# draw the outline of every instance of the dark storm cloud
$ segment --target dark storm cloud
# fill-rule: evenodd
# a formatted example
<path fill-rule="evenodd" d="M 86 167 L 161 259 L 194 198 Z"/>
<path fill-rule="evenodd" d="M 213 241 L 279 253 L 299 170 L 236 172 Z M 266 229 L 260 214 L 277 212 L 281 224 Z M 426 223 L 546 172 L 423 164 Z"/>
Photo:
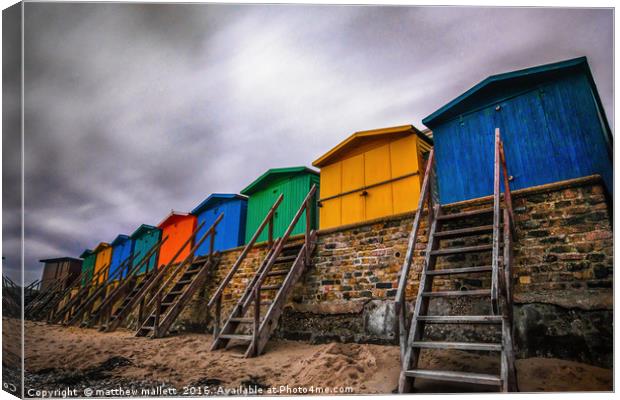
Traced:
<path fill-rule="evenodd" d="M 110 241 L 119 233 L 130 233 L 141 223 L 157 224 L 170 209 L 189 210 L 211 192 L 238 192 L 267 168 L 307 164 L 355 130 L 412 123 L 421 128 L 422 118 L 490 74 L 586 55 L 612 123 L 612 13 L 608 10 L 513 9 L 315 6 L 87 4 L 26 4 L 25 166 L 26 178 L 26 282 L 40 277 L 37 258 L 77 254 L 101 241 Z"/>
<path fill-rule="evenodd" d="M 15 5 L 3 11 L 3 17 L 2 76 L 3 80 L 2 91 L 3 102 L 2 125 L 3 130 L 2 145 L 2 166 L 3 170 L 2 183 L 3 187 L 2 196 L 3 208 L 2 212 L 3 258 L 3 273 L 18 284 L 22 281 L 22 274 L 20 261 L 21 253 L 21 193 L 19 189 L 21 185 L 21 172 L 20 168 L 21 160 L 21 118 L 20 109 L 22 100 L 21 96 L 20 77 L 22 68 L 20 39 L 21 35 L 21 5 Z"/>

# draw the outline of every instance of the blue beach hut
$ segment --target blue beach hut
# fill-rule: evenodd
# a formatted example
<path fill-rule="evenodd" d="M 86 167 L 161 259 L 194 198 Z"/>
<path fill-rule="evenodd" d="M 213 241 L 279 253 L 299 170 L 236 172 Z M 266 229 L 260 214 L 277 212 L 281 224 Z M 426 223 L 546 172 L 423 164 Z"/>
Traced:
<path fill-rule="evenodd" d="M 190 212 L 197 217 L 197 224 L 205 222 L 195 238 L 199 240 L 207 231 L 221 213 L 225 213 L 222 219 L 217 226 L 214 247 L 215 251 L 221 251 L 240 246 L 244 244 L 247 206 L 247 197 L 236 194 L 228 194 L 214 193 L 209 196 L 195 208 Z M 196 250 L 196 256 L 200 256 L 208 254 L 210 244 L 208 239 Z"/>
<path fill-rule="evenodd" d="M 108 277 L 109 280 L 113 280 L 116 275 L 119 268 L 123 263 L 126 260 L 131 256 L 133 249 L 133 242 L 128 235 L 120 234 L 111 242 L 112 249 L 112 255 Z M 125 278 L 127 270 L 127 266 L 123 264 L 123 271 L 122 275 L 116 277 L 116 279 L 120 279 Z"/>
<path fill-rule="evenodd" d="M 513 176 L 510 189 L 519 189 L 597 174 L 603 177 L 608 194 L 613 195 L 612 136 L 586 57 L 582 57 L 556 63 L 490 76 L 422 120 L 433 132 L 437 176 L 440 200 L 443 204 L 487 196 L 493 193 L 494 129 L 499 128 L 504 142 L 509 174 Z"/>

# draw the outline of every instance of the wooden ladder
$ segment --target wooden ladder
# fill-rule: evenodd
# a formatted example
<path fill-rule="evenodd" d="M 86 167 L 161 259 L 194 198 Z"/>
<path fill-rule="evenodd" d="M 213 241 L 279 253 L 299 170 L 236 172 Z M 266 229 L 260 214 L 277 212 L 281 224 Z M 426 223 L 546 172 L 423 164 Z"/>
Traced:
<path fill-rule="evenodd" d="M 101 277 L 106 275 L 109 267 L 108 263 L 93 276 L 90 277 L 78 291 L 76 295 L 71 298 L 71 289 L 67 294 L 69 297 L 68 301 L 48 320 L 52 323 L 62 323 L 65 319 L 70 320 L 73 316 L 75 311 L 79 309 L 86 301 L 92 290 L 97 290 L 102 283 L 99 282 L 100 278 Z M 81 277 L 80 279 L 74 287 L 79 287 L 81 283 Z"/>
<path fill-rule="evenodd" d="M 199 261 L 195 259 L 190 262 L 185 260 L 175 268 L 172 274 L 147 305 L 146 310 L 153 308 L 152 313 L 144 321 L 136 332 L 135 336 L 146 336 L 156 338 L 162 337 L 166 335 L 174 322 L 189 302 L 196 291 L 204 285 L 209 273 L 213 271 L 219 260 L 219 255 L 214 252 L 214 245 L 217 225 L 223 217 L 222 212 L 212 225 L 193 248 L 188 256 L 191 260 L 196 249 L 210 236 L 210 243 L 209 252 L 206 256 L 206 261 Z M 180 271 L 184 271 L 178 280 L 174 280 Z"/>
<path fill-rule="evenodd" d="M 137 274 L 142 268 L 145 265 L 149 262 L 150 258 L 154 256 L 159 249 L 167 240 L 168 236 L 152 245 L 143 257 L 132 267 L 130 267 L 125 275 L 125 278 L 120 281 L 119 285 L 115 288 L 103 299 L 101 304 L 93 310 L 92 314 L 89 320 L 82 324 L 85 327 L 91 327 L 99 323 L 106 316 L 105 326 L 107 325 L 111 317 L 112 309 L 115 303 L 124 295 L 123 304 L 127 305 L 126 301 L 131 301 L 131 296 L 136 294 L 142 286 L 147 280 L 145 275 L 145 279 L 139 280 Z"/>
<path fill-rule="evenodd" d="M 138 320 L 138 327 L 144 322 L 143 317 L 145 310 L 145 306 L 147 303 L 147 296 L 155 293 L 169 268 L 176 263 L 178 258 L 185 247 L 190 246 L 199 231 L 203 226 L 205 222 L 203 221 L 196 227 L 192 233 L 179 248 L 167 265 L 155 268 L 144 276 L 122 302 L 114 311 L 110 311 L 107 322 L 99 330 L 106 332 L 111 332 L 117 329 L 123 321 L 127 318 L 137 305 L 139 305 Z M 190 259 L 198 246 L 194 246 L 190 251 L 190 253 L 178 266 L 182 265 Z M 148 302 L 152 305 L 153 295 Z M 205 234 L 203 239 L 208 235 Z"/>
<path fill-rule="evenodd" d="M 156 298 L 155 308 L 149 316 L 135 333 L 136 336 L 143 336 L 157 338 L 166 336 L 171 326 L 189 302 L 194 293 L 205 284 L 210 271 L 211 273 L 219 261 L 219 256 L 214 255 L 202 263 L 193 263 L 189 265 L 178 281 L 171 286 L 169 291 L 165 295 L 159 294 Z"/>
<path fill-rule="evenodd" d="M 433 201 L 431 187 L 433 183 L 433 150 L 429 156 L 418 207 L 409 241 L 409 246 L 401 272 L 396 299 L 397 324 L 401 350 L 401 373 L 399 379 L 399 393 L 411 392 L 416 378 L 497 386 L 504 392 L 517 390 L 512 332 L 512 290 L 511 269 L 514 223 L 508 173 L 499 129 L 495 130 L 494 190 L 493 207 L 444 215 L 442 207 Z M 449 349 L 500 353 L 500 370 L 497 375 L 458 371 L 422 369 L 418 366 L 422 349 Z M 482 325 L 499 327 L 502 341 L 477 343 L 427 340 L 425 329 L 426 324 Z M 407 279 L 418 237 L 418 232 L 425 202 L 428 203 L 428 237 L 420 281 L 410 328 L 406 330 L 407 325 L 405 294 Z M 429 304 L 434 298 L 480 297 L 489 299 L 489 315 L 429 315 Z M 487 275 L 491 287 L 468 290 L 453 290 L 441 291 L 433 290 L 434 277 L 468 276 L 468 274 Z M 477 253 L 480 260 L 486 253 L 490 264 L 444 268 L 436 268 L 438 259 L 452 256 Z M 463 243 L 467 240 L 476 240 L 473 245 L 454 247 L 445 247 L 440 244 L 452 241 Z M 500 178 L 502 172 L 505 191 L 501 203 Z"/>
<path fill-rule="evenodd" d="M 61 297 L 64 292 L 62 288 L 62 282 L 57 282 L 47 290 L 39 294 L 25 307 L 24 312 L 25 316 L 32 319 L 40 319 L 53 310 L 54 305 L 63 299 Z"/>
<path fill-rule="evenodd" d="M 94 310 L 95 302 L 98 300 L 105 301 L 108 290 L 113 280 L 118 279 L 122 276 L 123 272 L 130 266 L 134 256 L 132 255 L 123 260 L 119 267 L 112 276 L 108 278 L 92 292 L 86 298 L 73 314 L 66 325 L 73 325 L 79 322 L 81 326 L 84 319 L 89 320 Z"/>
<path fill-rule="evenodd" d="M 261 264 L 230 314 L 221 331 L 217 331 L 210 350 L 224 348 L 232 341 L 243 342 L 246 346 L 245 357 L 256 357 L 262 353 L 271 335 L 276 328 L 285 304 L 295 284 L 300 278 L 305 270 L 311 263 L 311 255 L 316 245 L 316 232 L 311 229 L 311 218 L 317 186 L 313 185 L 282 237 L 273 242 Z M 306 216 L 306 229 L 302 243 L 287 243 L 294 228 L 304 212 Z M 261 317 L 261 306 L 265 306 L 266 310 Z"/>

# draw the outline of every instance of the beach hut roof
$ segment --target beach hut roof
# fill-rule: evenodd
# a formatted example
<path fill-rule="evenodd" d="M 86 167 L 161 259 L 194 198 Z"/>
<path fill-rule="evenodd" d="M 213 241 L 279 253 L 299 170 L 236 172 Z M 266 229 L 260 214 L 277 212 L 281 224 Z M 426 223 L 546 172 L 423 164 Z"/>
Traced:
<path fill-rule="evenodd" d="M 114 246 L 126 241 L 130 239 L 130 236 L 129 236 L 125 234 L 119 234 L 111 243 L 112 246 Z"/>
<path fill-rule="evenodd" d="M 45 263 L 69 261 L 82 262 L 82 258 L 68 257 L 56 257 L 58 258 L 54 258 L 42 259 L 38 261 Z M 91 252 L 89 251 L 91 250 L 86 250 L 83 254 L 87 251 Z M 80 256 L 80 257 L 84 258 L 81 256 Z"/>
<path fill-rule="evenodd" d="M 180 212 L 172 210 L 158 225 L 158 228 L 162 228 L 166 225 L 173 223 L 177 220 L 182 219 L 190 215 L 190 213 L 184 212 Z"/>
<path fill-rule="evenodd" d="M 83 259 L 93 254 L 93 251 L 89 249 L 85 249 L 80 255 L 79 257 L 82 259 Z"/>
<path fill-rule="evenodd" d="M 356 132 L 340 143 L 328 152 L 313 162 L 312 165 L 316 167 L 321 167 L 330 163 L 335 159 L 339 158 L 342 154 L 347 152 L 351 149 L 357 147 L 366 142 L 384 137 L 397 138 L 403 137 L 410 134 L 415 134 L 423 140 L 432 145 L 432 140 L 412 125 L 402 125 L 404 126 L 399 126 L 363 131 Z"/>
<path fill-rule="evenodd" d="M 307 173 L 319 176 L 318 172 L 310 168 L 303 166 L 295 166 L 297 167 L 273 168 L 267 171 L 245 188 L 240 193 L 244 195 L 249 195 L 257 191 L 275 181 L 283 177 L 290 175 L 294 175 L 302 173 Z"/>
<path fill-rule="evenodd" d="M 210 195 L 190 212 L 195 215 L 200 213 L 204 210 L 219 202 L 223 200 L 229 200 L 234 199 L 247 200 L 247 197 L 239 194 L 230 194 L 218 193 L 214 193 Z"/>
<path fill-rule="evenodd" d="M 133 238 L 142 234 L 153 230 L 157 230 L 158 228 L 154 226 L 146 224 L 142 224 L 129 236 L 132 238 Z"/>
<path fill-rule="evenodd" d="M 423 124 L 432 128 L 442 121 L 445 121 L 467 112 L 482 108 L 489 105 L 489 101 L 493 103 L 511 98 L 520 93 L 515 91 L 515 87 L 525 91 L 538 84 L 578 71 L 585 73 L 591 85 L 595 87 L 594 81 L 585 56 L 558 62 L 489 76 L 462 94 L 446 104 L 422 120 Z M 595 101 L 602 113 L 603 108 L 598 93 L 594 90 Z M 497 98 L 497 93 L 505 93 L 506 98 Z M 608 126 L 607 120 L 603 114 L 604 123 Z M 514 88 L 512 90 L 503 90 L 507 88 Z"/>
<path fill-rule="evenodd" d="M 107 248 L 110 247 L 110 244 L 106 242 L 101 242 L 94 248 L 93 252 L 97 252 Z"/>

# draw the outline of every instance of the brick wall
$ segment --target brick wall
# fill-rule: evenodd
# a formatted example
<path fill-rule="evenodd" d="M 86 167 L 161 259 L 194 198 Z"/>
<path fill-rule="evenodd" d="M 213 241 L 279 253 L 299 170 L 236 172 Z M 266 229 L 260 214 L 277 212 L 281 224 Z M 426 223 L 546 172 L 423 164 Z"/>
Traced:
<path fill-rule="evenodd" d="M 589 177 L 513 192 L 518 237 L 515 243 L 513 273 L 516 308 L 515 326 L 520 356 L 553 355 L 609 366 L 612 340 L 613 235 L 610 223 L 610 209 L 599 177 Z M 396 343 L 392 331 L 393 318 L 393 301 L 414 215 L 410 213 L 366 223 L 319 232 L 313 263 L 296 285 L 276 335 L 280 337 L 310 340 L 316 342 L 330 340 Z M 198 293 L 179 319 L 177 326 L 181 329 L 205 331 L 207 327 L 206 301 L 239 255 L 241 248 L 223 253 L 219 264 L 208 284 Z M 224 315 L 240 295 L 265 254 L 265 246 L 257 246 L 250 253 L 224 296 Z M 426 239 L 426 227 L 423 222 L 421 240 L 417 247 L 406 294 L 411 302 L 415 299 Z M 475 275 L 466 279 L 436 279 L 435 289 L 462 290 L 488 286 L 488 278 Z M 473 265 L 484 265 L 486 256 L 473 254 L 446 257 L 438 267 Z M 490 206 L 492 199 L 488 197 L 446 206 L 445 212 L 465 211 Z M 589 344 L 584 351 L 572 352 L 557 344 L 564 340 Z M 489 241 L 484 236 L 448 242 L 448 246 L 470 245 Z M 440 309 L 454 307 L 452 299 L 433 306 Z M 481 305 L 459 305 L 480 310 Z"/>

